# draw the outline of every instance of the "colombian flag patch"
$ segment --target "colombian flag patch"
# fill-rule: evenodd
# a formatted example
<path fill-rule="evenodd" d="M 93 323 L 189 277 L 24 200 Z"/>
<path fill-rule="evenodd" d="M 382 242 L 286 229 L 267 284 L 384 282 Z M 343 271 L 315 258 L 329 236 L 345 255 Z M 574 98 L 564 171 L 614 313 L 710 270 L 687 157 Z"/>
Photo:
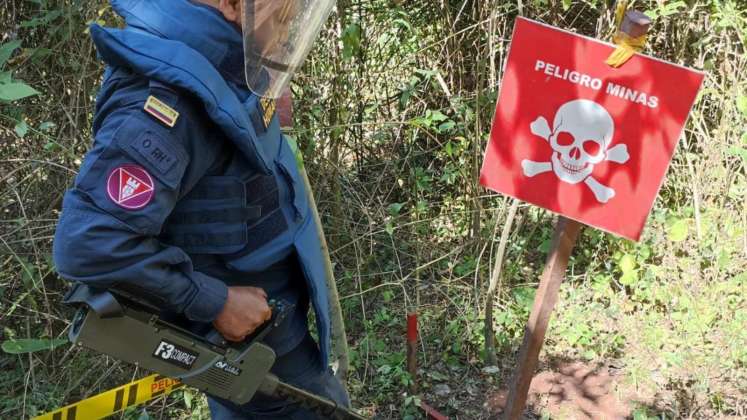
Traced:
<path fill-rule="evenodd" d="M 153 96 L 149 96 L 144 107 L 145 112 L 146 112 L 167 126 L 173 128 L 178 120 L 179 114 L 180 113 Z"/>

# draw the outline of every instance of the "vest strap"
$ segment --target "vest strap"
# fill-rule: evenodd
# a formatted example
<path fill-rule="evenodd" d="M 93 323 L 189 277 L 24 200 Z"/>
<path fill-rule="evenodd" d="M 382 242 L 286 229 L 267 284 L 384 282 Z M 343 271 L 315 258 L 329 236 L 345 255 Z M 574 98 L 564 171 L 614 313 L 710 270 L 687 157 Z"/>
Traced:
<path fill-rule="evenodd" d="M 260 207 L 262 215 L 266 215 L 280 208 L 279 200 L 279 196 L 277 190 L 271 192 L 263 197 L 253 200 L 248 203 L 250 206 L 248 207 Z M 259 219 L 259 217 L 256 218 Z"/>
<path fill-rule="evenodd" d="M 248 227 L 248 238 L 246 247 L 239 252 L 230 256 L 230 258 L 240 258 L 253 252 L 285 232 L 288 228 L 287 222 L 281 210 L 279 208 L 257 223 Z"/>
<path fill-rule="evenodd" d="M 232 232 L 212 233 L 194 232 L 180 232 L 166 233 L 163 238 L 168 243 L 176 244 L 188 251 L 192 250 L 198 253 L 217 253 L 215 247 L 227 247 L 240 246 L 246 243 L 247 235 L 245 231 Z"/>
<path fill-rule="evenodd" d="M 215 223 L 238 223 L 257 220 L 261 218 L 262 214 L 262 206 L 257 205 L 253 206 L 236 208 L 227 208 L 211 210 L 176 212 L 172 213 L 169 219 L 170 223 L 177 225 L 202 224 Z"/>
<path fill-rule="evenodd" d="M 289 228 L 280 206 L 278 186 L 273 176 L 254 175 L 243 183 L 238 177 L 224 176 L 206 176 L 186 196 L 181 199 L 170 216 L 161 237 L 164 242 L 181 248 L 190 253 L 197 254 L 224 255 L 238 252 L 242 255 L 247 255 L 271 241 Z"/>
<path fill-rule="evenodd" d="M 189 200 L 209 200 L 236 199 L 243 196 L 244 192 L 244 184 L 236 178 L 230 177 L 206 177 L 193 188 L 185 198 Z"/>
<path fill-rule="evenodd" d="M 245 193 L 248 201 L 250 202 L 257 197 L 263 196 L 269 192 L 277 191 L 277 185 L 275 177 L 271 176 L 256 175 L 248 180 L 245 185 Z"/>

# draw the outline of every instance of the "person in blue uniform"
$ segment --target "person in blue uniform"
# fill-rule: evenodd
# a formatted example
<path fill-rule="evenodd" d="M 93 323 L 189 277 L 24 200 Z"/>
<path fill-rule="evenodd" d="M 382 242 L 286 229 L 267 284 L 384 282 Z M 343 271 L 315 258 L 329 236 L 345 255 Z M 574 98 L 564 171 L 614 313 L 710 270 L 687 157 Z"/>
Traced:
<path fill-rule="evenodd" d="M 268 299 L 282 299 L 297 306 L 293 314 L 264 340 L 279 356 L 273 370 L 282 380 L 349 406 L 347 392 L 328 367 L 330 343 L 329 302 L 320 240 L 293 151 L 280 131 L 274 102 L 307 55 L 335 0 L 111 0 L 112 7 L 127 22 L 124 29 L 104 28 L 94 24 L 90 29 L 96 49 L 106 68 L 93 119 L 94 140 L 71 189 L 66 192 L 53 250 L 55 265 L 63 278 L 97 288 L 121 290 L 140 297 L 168 312 L 184 317 L 196 329 L 215 328 L 228 340 L 241 341 L 271 316 Z M 259 396 L 243 407 L 209 397 L 210 408 L 214 419 L 314 419 L 316 415 L 285 401 Z M 315 313 L 318 342 L 310 335 L 307 319 L 310 304 Z"/>

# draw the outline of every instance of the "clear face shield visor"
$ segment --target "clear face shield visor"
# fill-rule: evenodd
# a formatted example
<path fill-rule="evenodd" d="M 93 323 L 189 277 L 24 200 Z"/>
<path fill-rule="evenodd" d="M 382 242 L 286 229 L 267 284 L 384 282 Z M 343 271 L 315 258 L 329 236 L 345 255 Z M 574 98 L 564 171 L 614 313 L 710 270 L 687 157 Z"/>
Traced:
<path fill-rule="evenodd" d="M 335 4 L 335 0 L 243 0 L 243 26 L 246 80 L 249 88 L 257 95 L 269 98 L 279 98 L 294 74 L 300 67 L 308 55 L 325 22 Z"/>

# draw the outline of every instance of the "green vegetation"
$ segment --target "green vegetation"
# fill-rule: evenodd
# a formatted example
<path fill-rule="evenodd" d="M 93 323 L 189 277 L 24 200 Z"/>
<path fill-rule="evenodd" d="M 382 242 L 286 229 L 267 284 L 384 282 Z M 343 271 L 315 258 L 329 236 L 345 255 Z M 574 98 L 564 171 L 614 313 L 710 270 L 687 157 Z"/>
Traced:
<path fill-rule="evenodd" d="M 528 0 L 515 3 L 494 1 L 342 0 L 295 87 L 297 129 L 290 133 L 303 154 L 330 243 L 350 339 L 352 366 L 349 385 L 357 409 L 380 418 L 421 418 L 416 405 L 421 398 L 445 413 L 469 419 L 486 417 L 494 394 L 507 384 L 551 237 L 553 215 L 522 204 L 509 238 L 501 284 L 494 297 L 497 367 L 485 366 L 482 310 L 500 234 L 511 202 L 476 185 L 515 15 L 519 14 L 604 40 L 613 33 L 613 5 L 600 0 Z M 708 75 L 640 244 L 585 228 L 572 259 L 541 361 L 544 369 L 570 360 L 615 367 L 619 376 L 616 393 L 630 403 L 633 418 L 745 418 L 747 412 L 747 4 L 738 0 L 643 1 L 634 4 L 656 19 L 646 53 L 706 71 Z M 67 285 L 56 276 L 50 257 L 51 241 L 64 190 L 69 186 L 90 143 L 90 121 L 102 69 L 86 33 L 87 23 L 121 24 L 104 2 L 72 0 L 10 0 L 0 11 L 0 340 L 0 418 L 26 418 L 100 392 L 145 374 L 115 361 L 65 343 L 71 310 L 59 305 Z M 204 398 L 189 389 L 128 412 L 124 418 L 208 418 Z M 405 351 L 405 314 L 417 308 L 421 323 L 419 395 L 410 394 Z M 536 416 L 550 417 L 540 400 L 531 407 Z"/>

